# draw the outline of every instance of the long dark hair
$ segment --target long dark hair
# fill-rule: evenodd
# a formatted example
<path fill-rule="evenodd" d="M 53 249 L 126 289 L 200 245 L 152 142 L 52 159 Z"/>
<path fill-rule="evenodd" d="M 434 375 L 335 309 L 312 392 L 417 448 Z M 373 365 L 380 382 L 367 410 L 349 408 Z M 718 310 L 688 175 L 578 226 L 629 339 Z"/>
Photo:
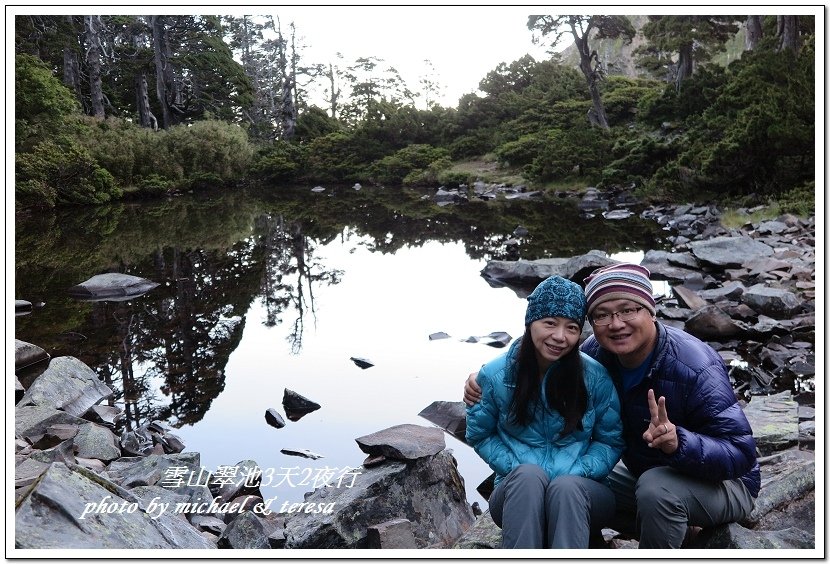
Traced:
<path fill-rule="evenodd" d="M 559 412 L 566 422 L 560 437 L 564 437 L 576 429 L 583 430 L 581 420 L 587 408 L 588 396 L 584 381 L 582 361 L 578 346 L 561 358 L 555 372 L 547 378 L 545 392 L 550 408 Z M 530 423 L 540 398 L 540 385 L 538 373 L 539 368 L 535 348 L 530 335 L 529 324 L 520 343 L 514 370 L 516 386 L 510 405 L 510 416 L 516 424 L 524 426 Z"/>

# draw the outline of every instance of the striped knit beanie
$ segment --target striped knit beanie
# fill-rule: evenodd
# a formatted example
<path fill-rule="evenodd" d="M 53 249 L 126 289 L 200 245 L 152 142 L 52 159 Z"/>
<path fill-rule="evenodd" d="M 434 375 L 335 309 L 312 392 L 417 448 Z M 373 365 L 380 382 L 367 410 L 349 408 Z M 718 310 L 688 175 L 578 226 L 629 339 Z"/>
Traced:
<path fill-rule="evenodd" d="M 649 278 L 650 274 L 648 269 L 639 265 L 627 263 L 619 263 L 597 269 L 584 279 L 588 316 L 600 304 L 606 301 L 620 299 L 627 299 L 642 305 L 654 316 L 656 311 L 656 303 L 653 297 L 653 289 Z"/>
<path fill-rule="evenodd" d="M 584 294 L 580 286 L 573 282 L 559 276 L 551 276 L 541 282 L 527 298 L 528 302 L 525 319 L 525 325 L 546 317 L 561 317 L 575 320 L 581 327 L 584 323 L 586 312 L 586 302 Z"/>

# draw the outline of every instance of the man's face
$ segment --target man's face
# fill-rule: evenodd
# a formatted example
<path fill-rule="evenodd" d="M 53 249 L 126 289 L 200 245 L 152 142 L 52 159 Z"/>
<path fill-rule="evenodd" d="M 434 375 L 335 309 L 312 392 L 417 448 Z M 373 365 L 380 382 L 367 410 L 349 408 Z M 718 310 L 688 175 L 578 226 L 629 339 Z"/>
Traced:
<path fill-rule="evenodd" d="M 638 303 L 627 299 L 617 299 L 603 302 L 594 309 L 591 315 L 594 335 L 602 347 L 617 355 L 622 365 L 628 368 L 633 368 L 640 365 L 648 356 L 655 346 L 656 340 L 656 328 L 654 324 L 654 319 L 648 310 Z M 607 325 L 597 324 L 597 320 L 602 324 L 604 315 Z"/>

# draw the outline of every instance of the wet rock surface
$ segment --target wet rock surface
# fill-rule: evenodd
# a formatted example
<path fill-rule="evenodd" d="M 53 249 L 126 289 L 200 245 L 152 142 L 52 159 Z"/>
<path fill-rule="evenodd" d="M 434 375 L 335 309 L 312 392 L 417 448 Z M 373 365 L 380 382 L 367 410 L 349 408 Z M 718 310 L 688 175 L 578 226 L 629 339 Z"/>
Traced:
<path fill-rule="evenodd" d="M 94 301 L 103 300 L 114 301 L 125 300 L 137 297 L 159 286 L 158 283 L 143 278 L 121 273 L 106 273 L 94 276 L 83 282 L 68 289 L 67 292 L 70 296 L 83 301 Z"/>

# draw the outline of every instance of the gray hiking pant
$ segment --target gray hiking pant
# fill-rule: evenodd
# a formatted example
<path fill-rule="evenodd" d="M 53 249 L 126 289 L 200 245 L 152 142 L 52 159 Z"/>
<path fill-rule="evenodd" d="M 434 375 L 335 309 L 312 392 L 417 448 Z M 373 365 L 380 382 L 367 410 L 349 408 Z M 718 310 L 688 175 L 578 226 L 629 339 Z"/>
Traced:
<path fill-rule="evenodd" d="M 549 480 L 545 471 L 535 464 L 521 464 L 500 481 L 489 499 L 490 515 L 503 532 L 502 548 L 589 548 L 590 530 L 598 530 L 614 513 L 614 495 L 608 486 L 587 478 L 568 475 Z"/>
<path fill-rule="evenodd" d="M 635 522 L 640 548 L 681 548 L 688 526 L 708 527 L 742 520 L 750 514 L 754 507 L 754 499 L 739 479 L 713 482 L 688 476 L 670 467 L 657 467 L 646 471 L 637 480 L 620 461 L 608 476 L 616 498 L 617 514 L 615 523 Z"/>

